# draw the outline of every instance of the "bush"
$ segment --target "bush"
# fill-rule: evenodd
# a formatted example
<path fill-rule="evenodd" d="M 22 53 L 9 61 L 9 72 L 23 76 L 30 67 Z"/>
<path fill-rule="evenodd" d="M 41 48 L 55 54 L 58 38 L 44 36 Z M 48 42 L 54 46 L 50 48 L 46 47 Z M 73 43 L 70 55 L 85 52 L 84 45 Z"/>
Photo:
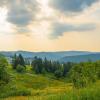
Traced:
<path fill-rule="evenodd" d="M 22 73 L 25 72 L 25 67 L 20 65 L 18 65 L 16 69 L 18 73 Z"/>
<path fill-rule="evenodd" d="M 75 87 L 80 88 L 85 87 L 91 84 L 92 83 L 96 82 L 97 78 L 97 75 L 96 68 L 93 63 L 88 62 L 86 63 L 82 63 L 74 65 L 75 66 L 71 69 L 70 74 L 70 79 L 72 80 L 72 84 L 73 83 Z"/>
<path fill-rule="evenodd" d="M 61 70 L 57 70 L 57 72 L 56 70 L 54 74 L 56 78 L 61 78 L 63 76 L 63 72 Z"/>
<path fill-rule="evenodd" d="M 6 98 L 11 96 L 28 96 L 31 95 L 31 91 L 27 89 L 21 88 L 21 89 L 16 89 L 16 88 L 5 90 L 3 92 L 0 93 L 0 98 Z M 5 91 L 5 92 L 4 92 Z"/>
<path fill-rule="evenodd" d="M 20 89 L 22 90 L 13 91 L 12 94 L 9 95 L 13 96 L 26 96 L 31 95 L 31 92 L 29 90 L 25 89 Z"/>
<path fill-rule="evenodd" d="M 1 58 L 0 59 L 0 87 L 5 85 L 6 83 L 7 85 L 10 79 L 9 75 L 6 70 L 6 67 L 8 63 L 7 62 L 5 58 L 3 57 Z"/>

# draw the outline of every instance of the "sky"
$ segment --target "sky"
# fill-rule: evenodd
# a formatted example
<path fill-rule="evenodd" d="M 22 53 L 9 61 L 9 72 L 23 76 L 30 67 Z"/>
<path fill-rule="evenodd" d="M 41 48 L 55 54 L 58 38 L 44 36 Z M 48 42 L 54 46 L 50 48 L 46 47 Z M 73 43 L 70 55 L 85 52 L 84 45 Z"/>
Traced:
<path fill-rule="evenodd" d="M 71 50 L 86 51 L 100 51 L 100 0 L 0 0 L 0 51 L 14 51 L 18 50 L 31 51 L 67 51 Z"/>

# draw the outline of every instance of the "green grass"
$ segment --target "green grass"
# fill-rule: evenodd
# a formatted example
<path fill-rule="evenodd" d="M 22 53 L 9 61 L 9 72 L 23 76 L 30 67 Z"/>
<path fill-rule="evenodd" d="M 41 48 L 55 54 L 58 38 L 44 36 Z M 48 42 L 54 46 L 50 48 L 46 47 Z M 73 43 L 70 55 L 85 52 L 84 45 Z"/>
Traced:
<path fill-rule="evenodd" d="M 20 96 L 11 98 L 11 97 L 4 100 L 100 100 L 100 81 L 97 82 L 97 83 L 92 86 L 82 89 L 77 90 L 77 89 L 72 90 L 63 92 L 62 93 L 60 92 L 48 94 L 42 95 L 44 94 L 40 95 L 32 96 L 23 97 L 25 96 Z"/>
<path fill-rule="evenodd" d="M 98 82 L 92 86 L 88 87 L 83 89 L 75 90 L 68 92 L 60 94 L 52 95 L 53 96 L 48 96 L 46 100 L 100 100 L 100 82 Z"/>
<path fill-rule="evenodd" d="M 77 89 L 73 88 L 72 84 L 69 83 L 68 84 L 66 79 L 55 80 L 53 75 L 51 74 L 45 75 L 39 75 L 33 74 L 35 73 L 30 70 L 31 69 L 28 65 L 27 67 L 27 71 L 25 73 L 21 74 L 17 73 L 16 71 L 12 70 L 11 66 L 9 66 L 7 70 L 10 74 L 11 76 L 11 80 L 9 84 L 7 85 L 2 89 L 0 89 L 0 98 L 1 96 L 0 100 L 100 100 L 100 81 L 99 81 L 94 84 L 93 84 L 86 88 L 81 89 Z"/>
<path fill-rule="evenodd" d="M 26 72 L 21 74 L 16 72 L 16 71 L 11 68 L 11 67 L 10 65 L 7 69 L 7 70 L 11 77 L 11 79 L 10 83 L 3 88 L 0 92 L 0 97 L 18 96 L 28 95 L 35 96 L 45 95 L 49 94 L 53 94 L 59 92 L 63 92 L 67 87 L 69 88 L 68 83 L 67 85 L 64 81 L 56 80 L 52 78 L 54 76 L 52 75 L 37 75 L 33 73 L 30 69 L 31 68 L 27 66 L 27 70 Z"/>

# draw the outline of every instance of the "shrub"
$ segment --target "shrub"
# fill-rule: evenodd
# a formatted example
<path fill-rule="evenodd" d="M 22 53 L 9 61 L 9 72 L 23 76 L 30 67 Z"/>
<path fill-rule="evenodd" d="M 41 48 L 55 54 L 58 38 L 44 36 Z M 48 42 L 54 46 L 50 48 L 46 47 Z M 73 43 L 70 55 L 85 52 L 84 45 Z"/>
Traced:
<path fill-rule="evenodd" d="M 70 74 L 70 79 L 71 79 L 73 84 L 74 84 L 75 87 L 80 88 L 85 87 L 91 84 L 92 83 L 96 82 L 97 78 L 96 68 L 95 67 L 93 63 L 88 62 L 86 63 L 82 63 L 74 65 L 75 66 L 71 69 Z"/>
<path fill-rule="evenodd" d="M 18 65 L 16 69 L 18 73 L 22 73 L 25 72 L 25 67 L 20 65 Z"/>
<path fill-rule="evenodd" d="M 5 90 L 1 93 L 0 94 L 0 98 L 6 98 L 12 96 L 27 96 L 31 95 L 31 91 L 27 89 L 23 88 L 19 89 L 14 88 L 12 89 Z"/>
<path fill-rule="evenodd" d="M 9 75 L 6 70 L 6 67 L 8 63 L 7 62 L 5 58 L 3 57 L 1 58 L 0 59 L 0 87 L 3 86 L 8 83 L 10 79 Z"/>
<path fill-rule="evenodd" d="M 56 78 L 61 78 L 63 76 L 63 72 L 61 70 L 57 70 L 57 72 L 56 70 L 54 74 Z"/>
<path fill-rule="evenodd" d="M 10 93 L 11 96 L 26 96 L 31 95 L 31 92 L 29 90 L 25 89 L 19 89 L 21 90 L 13 91 L 11 95 Z"/>

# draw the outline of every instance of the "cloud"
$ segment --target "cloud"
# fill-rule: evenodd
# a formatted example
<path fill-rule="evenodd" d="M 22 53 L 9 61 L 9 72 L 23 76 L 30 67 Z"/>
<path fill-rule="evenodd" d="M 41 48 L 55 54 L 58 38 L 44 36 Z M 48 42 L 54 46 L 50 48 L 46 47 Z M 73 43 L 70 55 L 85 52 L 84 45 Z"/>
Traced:
<path fill-rule="evenodd" d="M 73 14 L 78 13 L 82 11 L 88 7 L 89 7 L 93 4 L 98 1 L 100 1 L 100 0 L 50 0 L 50 4 L 49 2 L 50 6 L 51 6 L 55 9 L 59 11 L 64 13 L 65 14 Z"/>
<path fill-rule="evenodd" d="M 27 28 L 25 27 L 20 27 L 22 28 L 16 28 L 17 32 L 15 33 L 20 34 L 18 33 L 23 34 L 30 36 L 29 35 L 28 33 L 32 32 Z"/>
<path fill-rule="evenodd" d="M 89 23 L 91 24 L 85 24 L 75 25 L 71 24 L 59 23 L 53 23 L 52 28 L 51 27 L 52 33 L 51 31 L 50 37 L 53 39 L 57 38 L 61 36 L 64 36 L 62 35 L 66 32 L 81 32 L 90 31 L 96 29 L 96 25 L 94 24 Z"/>
<path fill-rule="evenodd" d="M 7 4 L 8 1 L 6 0 L 0 0 L 0 7 L 2 7 Z"/>
<path fill-rule="evenodd" d="M 18 27 L 20 32 L 22 27 L 22 32 L 24 27 L 25 28 L 26 26 L 26 29 L 28 25 L 34 21 L 38 10 L 39 10 L 38 4 L 36 0 L 0 0 L 0 7 L 6 7 L 8 11 L 7 16 L 7 21 L 17 27 L 18 30 Z"/>

